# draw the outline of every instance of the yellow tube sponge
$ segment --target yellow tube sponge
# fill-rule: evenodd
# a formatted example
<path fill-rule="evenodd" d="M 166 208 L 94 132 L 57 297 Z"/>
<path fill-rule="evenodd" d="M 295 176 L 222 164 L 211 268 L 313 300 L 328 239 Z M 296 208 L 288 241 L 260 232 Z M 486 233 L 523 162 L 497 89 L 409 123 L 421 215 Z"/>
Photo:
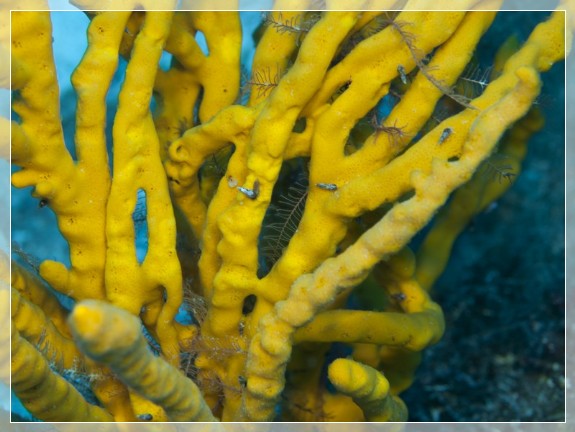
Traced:
<path fill-rule="evenodd" d="M 12 320 L 21 335 L 47 357 L 57 370 L 71 369 L 83 367 L 83 357 L 71 339 L 64 336 L 59 331 L 52 323 L 43 312 L 41 308 L 28 301 L 19 294 L 17 290 L 12 289 L 11 304 Z"/>
<path fill-rule="evenodd" d="M 106 93 L 117 64 L 117 50 L 122 36 L 126 12 L 95 16 L 89 31 L 89 48 L 72 80 L 78 94 L 77 130 L 75 139 L 78 161 L 74 161 L 65 146 L 60 123 L 58 88 L 52 56 L 50 19 L 48 12 L 14 12 L 12 19 L 14 89 L 20 93 L 12 108 L 21 118 L 20 130 L 12 144 L 12 161 L 23 168 L 12 175 L 12 183 L 18 187 L 35 186 L 34 194 L 56 213 L 60 230 L 70 245 L 71 268 L 67 269 L 61 263 L 46 261 L 40 267 L 40 274 L 57 290 L 76 299 L 105 298 L 104 269 L 106 257 L 105 222 L 105 208 L 110 183 L 105 138 Z M 96 64 L 99 71 L 97 75 L 90 72 Z"/>
<path fill-rule="evenodd" d="M 518 82 L 514 89 L 491 108 L 483 112 L 473 124 L 462 156 L 458 161 L 448 162 L 434 160 L 429 175 L 416 171 L 411 177 L 416 192 L 412 198 L 394 206 L 383 218 L 361 236 L 356 242 L 335 258 L 328 259 L 311 274 L 302 276 L 293 284 L 287 300 L 276 303 L 273 313 L 261 319 L 258 334 L 252 339 L 247 364 L 247 389 L 242 402 L 242 414 L 251 419 L 269 419 L 284 383 L 283 372 L 290 355 L 294 330 L 309 322 L 316 313 L 330 305 L 339 294 L 354 287 L 367 277 L 369 271 L 379 260 L 384 259 L 397 252 L 425 225 L 454 189 L 469 179 L 479 164 L 491 151 L 507 127 L 523 115 L 532 104 L 540 89 L 540 80 L 535 70 L 523 67 L 517 71 Z"/>
<path fill-rule="evenodd" d="M 119 98 L 119 104 L 113 128 L 114 146 L 114 175 L 107 204 L 106 219 L 106 232 L 107 248 L 105 273 L 106 297 L 112 303 L 129 311 L 135 315 L 143 313 L 144 322 L 157 334 L 164 356 L 176 365 L 179 361 L 178 337 L 172 321 L 182 301 L 182 289 L 181 270 L 175 249 L 176 226 L 166 179 L 160 157 L 159 143 L 149 108 L 157 68 L 145 67 L 150 62 L 158 64 L 168 34 L 173 12 L 147 12 L 142 29 L 135 41 L 125 80 Z M 148 224 L 148 249 L 142 264 L 137 261 L 133 216 L 139 191 L 144 191 Z"/>
<path fill-rule="evenodd" d="M 417 164 L 418 157 L 410 158 L 400 168 L 394 169 L 385 165 L 390 157 L 402 149 L 425 123 L 438 100 L 443 94 L 420 72 L 396 108 L 390 114 L 384 126 L 405 126 L 404 139 L 394 139 L 392 145 L 387 145 L 387 138 L 376 139 L 375 134 L 365 142 L 360 150 L 346 157 L 343 150 L 351 127 L 374 101 L 366 102 L 366 97 L 376 100 L 386 94 L 391 80 L 397 76 L 397 63 L 384 61 L 368 76 L 358 76 L 358 72 L 368 68 L 369 62 L 375 62 L 377 49 L 397 55 L 397 61 L 406 65 L 413 60 L 408 50 L 397 45 L 388 46 L 390 38 L 397 36 L 391 26 L 355 47 L 351 54 L 327 72 L 322 87 L 328 94 L 344 83 L 344 77 L 351 78 L 351 83 L 344 94 L 351 93 L 346 97 L 341 96 L 329 107 L 317 115 L 310 168 L 310 184 L 325 183 L 337 185 L 338 193 L 330 194 L 313 186 L 308 192 L 307 207 L 298 228 L 281 257 L 262 283 L 261 292 L 273 302 L 286 297 L 288 288 L 299 275 L 310 271 L 331 255 L 345 234 L 347 219 L 340 216 L 356 210 L 358 190 L 348 200 L 347 191 L 355 181 L 365 183 L 367 174 L 381 166 L 390 171 L 390 178 L 371 187 L 356 188 L 371 196 L 387 190 L 391 192 L 384 200 L 393 201 L 399 195 L 392 192 L 401 176 L 408 177 L 409 165 Z M 415 14 L 400 15 L 402 26 L 409 30 L 414 40 L 432 36 L 428 46 L 418 48 L 422 53 L 449 38 L 437 53 L 429 70 L 436 70 L 436 81 L 444 81 L 447 88 L 465 67 L 465 61 L 493 19 L 493 13 L 471 13 L 464 17 L 456 13 L 448 16 L 421 15 Z M 305 110 L 313 111 L 312 105 L 320 106 L 317 93 Z M 457 62 L 450 61 L 452 54 L 459 58 Z M 437 151 L 447 151 L 450 143 Z M 427 37 L 415 36 L 425 32 Z M 319 223 L 323 230 L 316 230 Z M 427 95 L 422 101 L 421 93 Z"/>
<path fill-rule="evenodd" d="M 313 321 L 296 332 L 293 343 L 298 343 L 306 341 L 323 342 L 372 343 L 380 345 L 399 346 L 411 350 L 420 350 L 438 341 L 443 332 L 443 318 L 440 310 L 438 306 L 434 311 L 428 311 L 411 314 L 384 312 L 338 310 L 328 311 L 318 314 Z"/>
<path fill-rule="evenodd" d="M 161 149 L 163 158 L 169 144 L 182 135 L 184 131 L 194 126 L 195 120 L 194 107 L 201 91 L 201 104 L 197 116 L 200 123 L 205 123 L 221 110 L 234 103 L 238 96 L 240 88 L 239 82 L 240 74 L 241 30 L 239 12 L 226 12 L 195 11 L 176 14 L 170 30 L 170 35 L 166 42 L 166 51 L 172 54 L 178 62 L 168 71 L 158 70 L 155 88 L 159 95 L 160 108 L 154 120 L 162 143 Z M 207 41 L 207 56 L 203 53 L 195 38 L 196 32 L 201 32 Z M 194 10 L 200 6 L 194 3 Z"/>
<path fill-rule="evenodd" d="M 361 407 L 367 420 L 377 422 L 386 422 L 390 421 L 401 422 L 407 420 L 407 409 L 403 401 L 389 393 L 389 383 L 382 373 L 371 367 L 348 359 L 337 359 L 329 366 L 328 375 L 330 380 L 339 392 L 343 393 L 352 397 L 357 404 Z"/>
<path fill-rule="evenodd" d="M 408 413 L 398 394 L 410 386 L 423 349 L 440 340 L 445 326 L 442 310 L 427 290 L 443 269 L 453 241 L 467 220 L 506 190 L 524 155 L 527 137 L 543 124 L 532 107 L 541 87 L 539 74 L 562 58 L 573 28 L 560 10 L 536 27 L 522 47 L 507 43 L 499 53 L 491 80 L 464 77 L 477 49 L 497 14 L 493 11 L 416 11 L 430 0 L 409 2 L 403 11 L 338 11 L 339 0 L 329 1 L 323 11 L 300 11 L 310 0 L 281 0 L 262 19 L 252 21 L 237 11 L 218 11 L 222 2 L 124 0 L 125 11 L 113 11 L 113 1 L 75 0 L 88 14 L 87 49 L 71 78 L 77 98 L 73 151 L 64 141 L 49 12 L 13 12 L 12 38 L 13 120 L 11 127 L 14 187 L 31 187 L 44 212 L 53 211 L 70 251 L 70 265 L 47 260 L 37 267 L 26 251 L 13 251 L 40 275 L 15 263 L 12 274 L 13 378 L 24 403 L 41 418 L 129 421 L 404 421 Z M 482 182 L 481 174 L 500 154 L 508 154 L 513 171 L 500 171 L 502 182 Z M 417 257 L 410 249 L 412 241 L 435 218 Z M 55 369 L 79 386 L 90 386 L 83 396 L 58 379 Z M 51 398 L 68 403 L 54 414 L 45 412 Z M 52 288 L 71 297 L 72 312 L 60 304 L 65 302 Z M 468 83 L 482 87 L 462 95 Z M 478 0 L 465 0 L 461 6 L 474 7 Z M 256 47 L 246 58 L 246 41 Z M 258 26 L 251 35 L 242 25 Z M 95 397 L 101 408 L 86 403 Z M 173 11 L 193 4 L 195 10 Z"/>
<path fill-rule="evenodd" d="M 47 360 L 28 342 L 20 336 L 14 324 L 11 338 L 12 360 L 12 388 L 23 404 L 33 415 L 46 421 L 97 422 L 108 422 L 113 420 L 112 416 L 103 409 L 87 403 L 77 390 L 67 381 L 51 370 Z"/>
<path fill-rule="evenodd" d="M 122 310 L 105 303 L 93 300 L 81 302 L 74 309 L 68 320 L 77 343 L 84 352 L 96 361 L 106 364 L 129 386 L 146 398 L 163 407 L 170 421 L 211 421 L 215 420 L 196 385 L 168 363 L 152 354 L 140 329 L 140 323 L 137 318 Z"/>
<path fill-rule="evenodd" d="M 542 55 L 558 59 L 564 55 L 564 21 L 561 13 L 554 12 L 550 20 L 538 25 L 526 43 L 506 64 L 502 75 L 488 86 L 482 95 L 472 101 L 471 105 L 478 109 L 468 109 L 445 120 L 399 157 L 369 175 L 354 179 L 339 190 L 339 194 L 332 196 L 327 203 L 328 208 L 335 213 L 351 217 L 356 217 L 387 202 L 393 202 L 411 189 L 411 176 L 414 171 L 428 171 L 432 160 L 440 157 L 444 160 L 459 157 L 469 129 L 481 112 L 498 103 L 517 83 L 516 71 L 523 66 L 534 66 L 541 71 L 545 70 L 539 60 Z M 449 139 L 438 146 L 442 134 L 449 127 L 453 132 Z"/>
<path fill-rule="evenodd" d="M 416 279 L 426 289 L 430 289 L 438 277 L 443 273 L 450 257 L 453 244 L 473 216 L 485 210 L 487 206 L 504 194 L 511 185 L 514 177 L 520 174 L 520 165 L 526 152 L 527 142 L 532 135 L 543 127 L 544 122 L 541 115 L 536 109 L 532 109 L 529 113 L 512 127 L 502 141 L 498 152 L 484 162 L 470 181 L 456 192 L 450 202 L 438 213 L 432 228 L 426 236 L 418 251 L 417 260 Z"/>
<path fill-rule="evenodd" d="M 42 309 L 43 313 L 51 322 L 63 335 L 70 336 L 69 330 L 66 323 L 67 316 L 67 312 L 56 297 L 39 277 L 16 262 L 12 260 L 11 265 L 11 286 L 19 291 L 21 296 Z"/>

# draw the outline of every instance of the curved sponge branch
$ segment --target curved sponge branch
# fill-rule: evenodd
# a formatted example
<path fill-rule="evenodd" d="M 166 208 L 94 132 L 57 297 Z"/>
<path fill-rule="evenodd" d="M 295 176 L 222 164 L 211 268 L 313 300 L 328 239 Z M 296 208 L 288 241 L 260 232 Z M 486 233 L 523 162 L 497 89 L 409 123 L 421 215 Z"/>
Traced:
<path fill-rule="evenodd" d="M 78 345 L 84 353 L 93 359 L 109 366 L 127 385 L 146 398 L 162 407 L 171 421 L 196 421 L 203 422 L 216 421 L 197 387 L 192 381 L 187 379 L 174 367 L 159 357 L 155 357 L 148 347 L 145 337 L 140 330 L 141 325 L 140 320 L 123 310 L 101 301 L 89 300 L 78 303 L 69 317 L 69 324 Z"/>
<path fill-rule="evenodd" d="M 12 389 L 24 405 L 33 415 L 46 421 L 95 422 L 108 422 L 113 421 L 112 416 L 102 408 L 89 404 L 71 384 L 59 375 L 52 371 L 46 358 L 27 341 L 21 336 L 13 323 L 11 337 Z"/>
<path fill-rule="evenodd" d="M 407 408 L 401 399 L 389 393 L 389 383 L 382 373 L 371 367 L 352 360 L 340 358 L 336 360 L 329 366 L 328 373 L 329 379 L 338 391 L 352 397 L 355 403 L 361 407 L 367 420 L 380 422 L 395 421 L 407 421 Z"/>

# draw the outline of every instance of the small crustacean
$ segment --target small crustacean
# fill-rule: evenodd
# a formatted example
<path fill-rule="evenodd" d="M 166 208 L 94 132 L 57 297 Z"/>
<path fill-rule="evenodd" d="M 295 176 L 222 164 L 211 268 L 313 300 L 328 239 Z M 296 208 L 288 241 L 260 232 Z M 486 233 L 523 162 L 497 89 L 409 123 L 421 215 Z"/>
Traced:
<path fill-rule="evenodd" d="M 238 332 L 240 336 L 242 336 L 244 335 L 245 327 L 245 320 L 244 322 L 243 320 L 239 322 L 238 327 Z"/>
<path fill-rule="evenodd" d="M 149 413 L 144 413 L 146 414 L 141 414 L 137 415 L 137 418 L 142 421 L 152 421 L 153 419 L 153 415 Z"/>
<path fill-rule="evenodd" d="M 324 190 L 331 191 L 335 191 L 339 188 L 338 187 L 336 184 L 330 183 L 316 183 L 316 187 L 317 187 Z"/>
<path fill-rule="evenodd" d="M 240 375 L 239 377 L 238 375 L 238 381 L 241 387 L 243 388 L 247 387 L 247 378 L 244 378 L 246 377 Z"/>
<path fill-rule="evenodd" d="M 448 127 L 444 129 L 439 139 L 438 145 L 444 144 L 442 143 L 450 137 L 453 132 L 453 129 L 450 127 Z"/>
<path fill-rule="evenodd" d="M 402 65 L 398 65 L 397 70 L 401 80 L 404 85 L 405 85 L 408 83 L 407 79 L 407 75 L 405 69 Z"/>
<path fill-rule="evenodd" d="M 399 292 L 391 294 L 391 297 L 397 301 L 400 302 L 404 301 L 407 297 L 403 292 Z"/>
<path fill-rule="evenodd" d="M 240 186 L 238 186 L 238 190 L 249 198 L 253 200 L 254 200 L 258 197 L 260 184 L 258 180 L 256 180 L 253 185 L 253 188 L 251 189 Z"/>

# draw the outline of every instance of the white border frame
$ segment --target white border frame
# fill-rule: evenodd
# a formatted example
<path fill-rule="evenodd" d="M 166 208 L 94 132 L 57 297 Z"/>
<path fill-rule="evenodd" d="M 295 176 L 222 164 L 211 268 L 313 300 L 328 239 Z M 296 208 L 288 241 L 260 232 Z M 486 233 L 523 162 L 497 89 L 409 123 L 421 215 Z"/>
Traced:
<path fill-rule="evenodd" d="M 366 431 L 425 431 L 467 432 L 488 430 L 493 431 L 540 431 L 542 428 L 547 431 L 566 431 L 575 428 L 573 416 L 575 412 L 575 376 L 573 372 L 575 364 L 575 323 L 571 317 L 575 306 L 575 260 L 571 252 L 575 246 L 575 200 L 569 197 L 575 193 L 575 170 L 567 168 L 575 166 L 575 86 L 566 77 L 566 114 L 565 131 L 566 143 L 571 143 L 565 147 L 565 222 L 566 328 L 566 422 L 560 423 L 429 423 L 383 424 L 364 423 L 356 424 L 292 423 L 249 424 L 242 423 L 202 424 L 169 423 L 157 424 L 137 423 L 131 424 L 102 423 L 89 425 L 90 430 L 105 432 L 119 431 L 192 431 L 200 427 L 212 430 L 242 430 L 246 428 L 256 431 L 272 430 L 311 432 L 312 430 L 345 431 L 352 427 Z M 79 424 L 71 423 L 50 424 L 46 423 L 9 423 L 9 413 L 3 409 L 3 403 L 0 403 L 0 429 L 7 432 L 18 431 L 48 431 L 52 430 L 77 431 Z M 10 233 L 10 218 L 4 216 L 10 214 L 10 207 L 6 208 L 5 198 L 10 195 L 9 166 L 6 171 L 6 162 L 0 159 L 0 251 L 8 252 L 1 234 Z M 521 10 L 551 10 L 557 7 L 557 2 L 545 0 L 505 0 L 500 10 L 516 11 Z M 366 2 L 362 0 L 335 0 L 336 9 L 354 10 L 363 8 Z M 5 117 L 9 112 L 10 94 L 2 89 L 0 93 L 0 116 Z M 433 3 L 432 10 L 459 10 L 456 2 L 438 0 Z M 572 50 L 565 63 L 565 77 L 575 76 L 575 56 Z M 210 10 L 237 10 L 228 6 L 233 0 L 213 0 L 210 4 Z M 74 10 L 65 0 L 50 0 L 49 10 Z M 10 325 L 6 317 L 0 317 L 0 344 L 5 341 Z M 267 7 L 272 1 L 261 2 L 240 0 L 240 10 L 253 10 L 255 6 L 265 3 Z M 4 302 L 8 292 L 8 281 L 3 276 L 0 280 L 0 302 Z M 372 9 L 389 9 L 389 4 L 393 1 L 373 0 Z M 6 53 L 0 51 L 0 68 L 9 67 L 10 61 L 4 57 Z M 108 0 L 102 2 L 102 9 L 111 9 L 120 2 Z M 0 387 L 5 378 L 10 376 L 9 370 L 0 369 Z M 0 0 L 0 2 L 19 9 L 17 0 Z M 481 1 L 481 9 L 490 10 L 490 0 Z M 7 16 L 3 13 L 0 17 L 0 26 L 5 26 Z M 567 20 L 575 23 L 575 16 L 567 15 Z M 0 388 L 0 398 L 6 397 Z M 424 0 L 415 4 L 428 3 Z M 6 259 L 0 255 L 0 260 Z"/>

